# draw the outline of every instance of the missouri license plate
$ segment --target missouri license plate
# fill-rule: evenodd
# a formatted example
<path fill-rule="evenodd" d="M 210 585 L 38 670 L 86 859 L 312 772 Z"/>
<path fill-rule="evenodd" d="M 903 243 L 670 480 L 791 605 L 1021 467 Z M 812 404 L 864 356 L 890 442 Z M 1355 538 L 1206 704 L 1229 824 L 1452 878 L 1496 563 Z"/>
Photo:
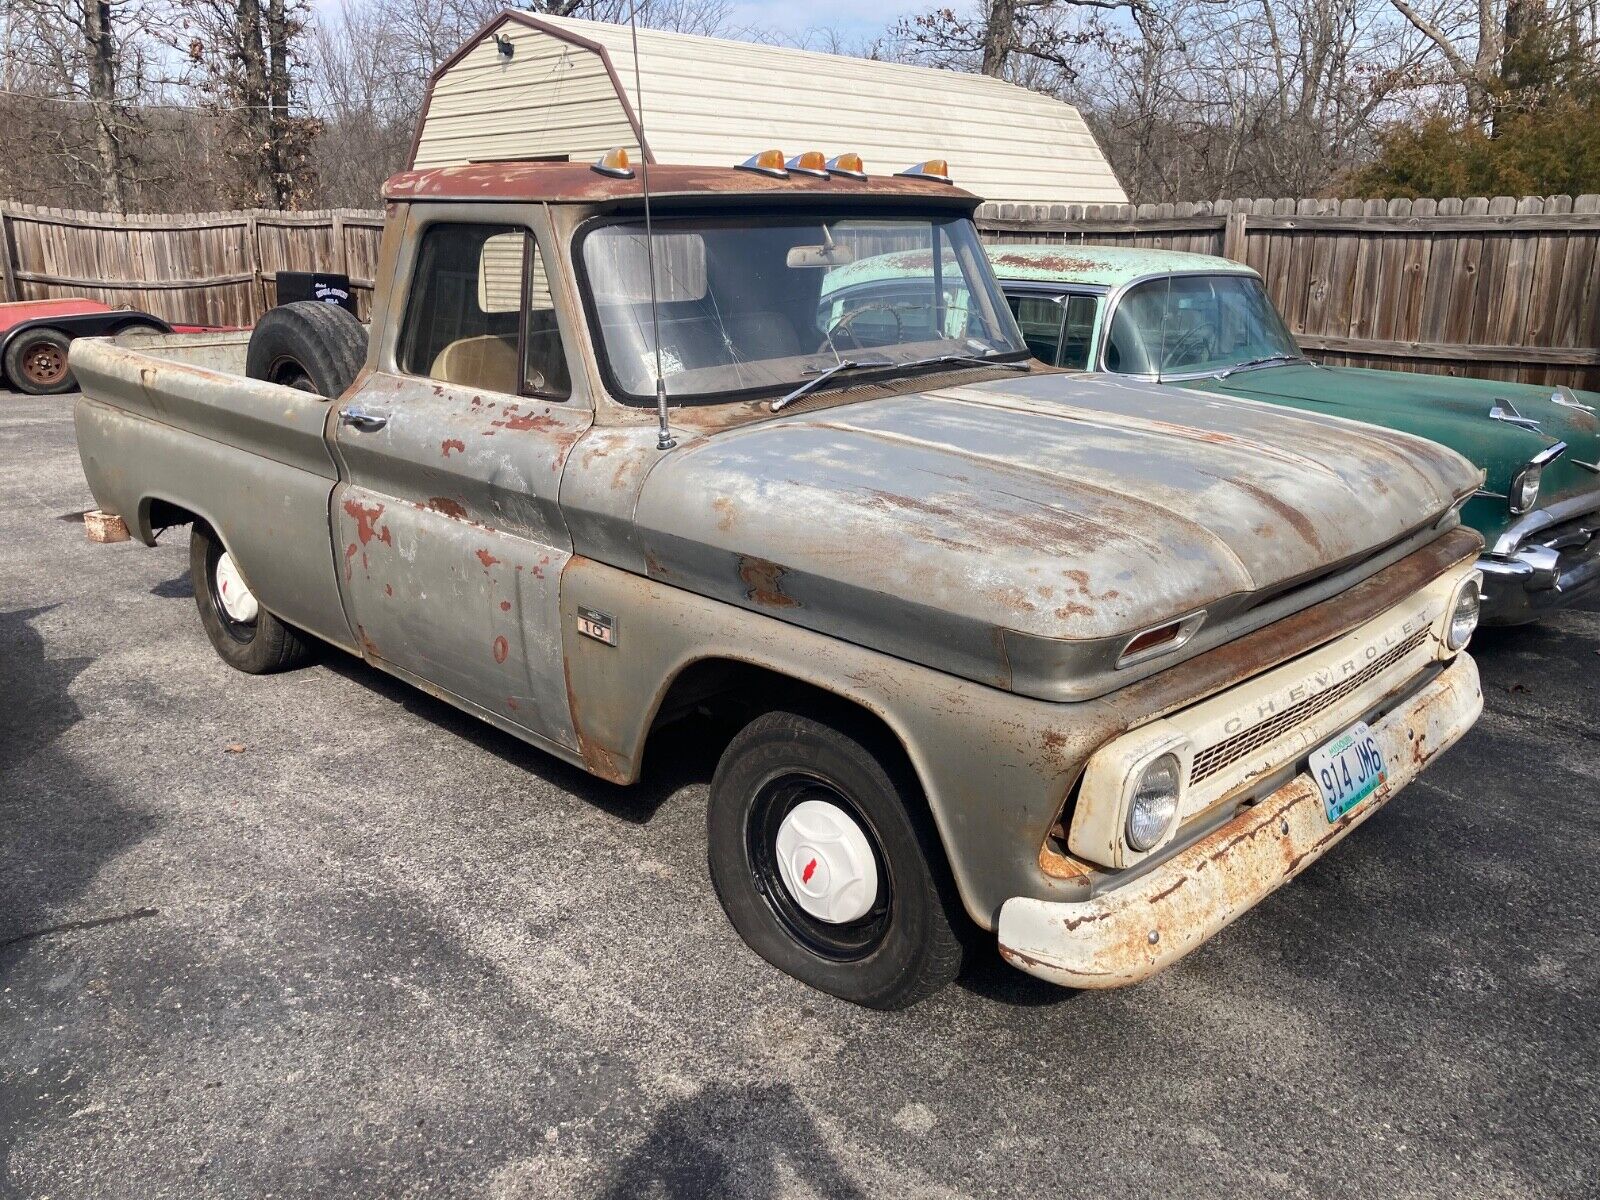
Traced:
<path fill-rule="evenodd" d="M 1373 793 L 1386 779 L 1383 755 L 1369 727 L 1363 722 L 1359 722 L 1336 738 L 1313 752 L 1309 759 L 1310 771 L 1319 789 L 1328 822 L 1335 822 Z"/>

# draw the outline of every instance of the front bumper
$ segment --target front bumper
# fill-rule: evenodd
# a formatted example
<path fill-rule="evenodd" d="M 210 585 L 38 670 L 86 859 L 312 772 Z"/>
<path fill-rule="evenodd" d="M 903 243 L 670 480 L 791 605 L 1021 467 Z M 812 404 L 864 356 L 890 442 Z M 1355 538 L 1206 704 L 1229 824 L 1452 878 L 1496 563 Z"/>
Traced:
<path fill-rule="evenodd" d="M 1485 624 L 1508 625 L 1528 622 L 1578 599 L 1600 584 L 1600 493 L 1570 498 L 1524 516 L 1501 534 L 1476 564 L 1484 577 L 1482 620 Z"/>
<path fill-rule="evenodd" d="M 1388 780 L 1379 790 L 1334 824 L 1327 822 L 1316 784 L 1305 772 L 1179 853 L 1129 882 L 1080 903 L 1014 898 L 1003 904 L 998 924 L 999 949 L 1008 962 L 1033 975 L 1073 988 L 1111 988 L 1141 981 L 1190 952 L 1314 862 L 1415 777 L 1432 758 L 1456 742 L 1472 725 L 1483 708 L 1477 667 L 1470 657 L 1463 653 L 1430 682 L 1371 726 L 1385 758 Z"/>

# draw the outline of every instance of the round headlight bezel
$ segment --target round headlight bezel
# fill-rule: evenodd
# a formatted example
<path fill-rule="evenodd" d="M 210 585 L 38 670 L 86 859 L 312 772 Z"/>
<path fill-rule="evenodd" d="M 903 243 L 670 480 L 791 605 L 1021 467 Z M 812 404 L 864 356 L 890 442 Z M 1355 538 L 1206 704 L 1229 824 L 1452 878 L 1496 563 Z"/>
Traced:
<path fill-rule="evenodd" d="M 1444 633 L 1446 647 L 1452 652 L 1460 652 L 1468 645 L 1481 619 L 1482 595 L 1480 577 L 1474 573 L 1461 583 L 1452 596 Z M 1462 630 L 1464 620 L 1468 622 Z M 1468 610 L 1468 614 L 1463 613 L 1464 608 Z"/>
<path fill-rule="evenodd" d="M 1542 482 L 1542 465 L 1533 464 L 1523 468 L 1513 480 L 1508 501 L 1510 511 L 1517 516 L 1531 511 L 1537 504 L 1539 492 Z"/>
<path fill-rule="evenodd" d="M 1129 793 L 1124 818 L 1123 837 L 1129 849 L 1140 855 L 1151 851 L 1169 837 L 1177 820 L 1183 787 L 1183 763 L 1178 754 L 1168 750 L 1153 757 L 1141 769 Z"/>

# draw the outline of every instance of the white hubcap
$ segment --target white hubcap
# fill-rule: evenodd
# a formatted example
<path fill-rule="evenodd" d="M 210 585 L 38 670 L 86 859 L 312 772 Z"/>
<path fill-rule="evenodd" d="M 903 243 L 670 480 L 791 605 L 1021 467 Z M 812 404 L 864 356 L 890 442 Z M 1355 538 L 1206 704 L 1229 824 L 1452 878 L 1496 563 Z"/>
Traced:
<path fill-rule="evenodd" d="M 216 589 L 223 608 L 231 619 L 242 624 L 253 623 L 257 618 L 260 609 L 257 600 L 249 589 L 229 553 L 223 551 L 216 565 Z"/>
<path fill-rule="evenodd" d="M 800 803 L 784 817 L 776 837 L 776 856 L 781 878 L 791 897 L 804 911 L 822 921 L 838 924 L 857 920 L 870 912 L 878 894 L 879 883 L 875 859 L 866 835 L 852 817 L 843 809 L 826 801 L 810 800 Z"/>

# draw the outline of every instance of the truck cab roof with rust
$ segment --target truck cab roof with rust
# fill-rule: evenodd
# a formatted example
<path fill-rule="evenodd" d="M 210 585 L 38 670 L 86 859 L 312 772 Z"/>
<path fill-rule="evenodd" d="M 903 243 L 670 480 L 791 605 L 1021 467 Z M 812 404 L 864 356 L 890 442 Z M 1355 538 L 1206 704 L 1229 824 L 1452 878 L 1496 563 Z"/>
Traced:
<path fill-rule="evenodd" d="M 631 179 L 597 172 L 589 163 L 512 161 L 408 171 L 392 176 L 385 185 L 384 198 L 391 201 L 479 201 L 593 204 L 641 199 L 645 167 L 636 164 Z M 791 172 L 784 178 L 736 167 L 649 165 L 651 200 L 691 200 L 697 197 L 808 200 L 850 199 L 855 200 L 917 201 L 969 211 L 980 203 L 980 198 L 955 186 L 928 179 L 890 175 L 873 175 L 862 181 L 837 174 L 824 178 Z"/>

